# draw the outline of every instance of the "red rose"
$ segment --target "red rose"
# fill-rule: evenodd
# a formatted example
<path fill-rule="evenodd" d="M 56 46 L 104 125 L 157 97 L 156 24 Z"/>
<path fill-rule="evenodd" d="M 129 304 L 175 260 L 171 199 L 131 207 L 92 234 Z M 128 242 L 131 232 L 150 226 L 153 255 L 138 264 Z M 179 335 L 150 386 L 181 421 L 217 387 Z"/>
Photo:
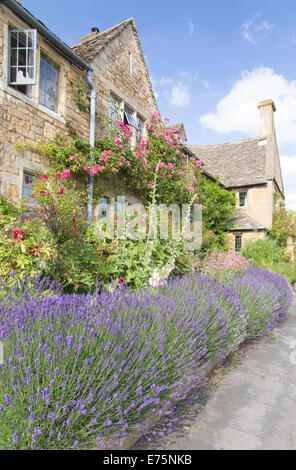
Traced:
<path fill-rule="evenodd" d="M 125 280 L 121 278 L 121 279 L 118 280 L 118 284 L 121 285 L 123 285 L 124 281 Z"/>
<path fill-rule="evenodd" d="M 14 237 L 14 239 L 18 239 L 19 231 L 20 230 L 15 230 L 14 233 L 13 239 Z"/>

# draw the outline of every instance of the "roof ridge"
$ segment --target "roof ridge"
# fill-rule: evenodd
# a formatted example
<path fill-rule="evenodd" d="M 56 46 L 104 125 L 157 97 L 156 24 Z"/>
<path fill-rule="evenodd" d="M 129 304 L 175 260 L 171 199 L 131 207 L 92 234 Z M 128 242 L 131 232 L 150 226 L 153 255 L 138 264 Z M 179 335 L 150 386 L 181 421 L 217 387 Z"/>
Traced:
<path fill-rule="evenodd" d="M 227 145 L 233 145 L 242 143 L 247 142 L 259 140 L 264 140 L 268 137 L 266 136 L 256 136 L 258 137 L 254 137 L 237 141 L 232 142 L 228 142 L 219 144 L 196 144 L 188 144 L 188 147 L 221 147 Z"/>
<path fill-rule="evenodd" d="M 71 47 L 71 48 L 75 48 L 81 46 L 83 43 L 84 45 L 88 43 L 95 42 L 98 38 L 104 36 L 102 35 L 107 35 L 111 33 L 112 33 L 113 30 L 120 29 L 120 28 L 125 26 L 130 23 L 132 23 L 135 27 L 135 23 L 133 18 L 131 16 L 129 19 L 125 20 L 120 23 L 109 28 L 101 32 L 100 32 L 95 36 L 88 39 L 83 40 L 85 41 L 80 41 L 79 43 L 72 46 Z"/>

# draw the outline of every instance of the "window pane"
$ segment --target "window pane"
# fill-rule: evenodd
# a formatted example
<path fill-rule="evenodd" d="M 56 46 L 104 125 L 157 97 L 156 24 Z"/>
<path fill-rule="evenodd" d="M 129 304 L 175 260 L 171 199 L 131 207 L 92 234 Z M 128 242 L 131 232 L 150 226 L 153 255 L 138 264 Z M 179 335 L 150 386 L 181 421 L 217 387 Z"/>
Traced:
<path fill-rule="evenodd" d="M 16 66 L 17 64 L 17 49 L 12 49 L 11 52 L 10 60 L 11 62 L 11 66 Z"/>
<path fill-rule="evenodd" d="M 19 32 L 18 35 L 19 33 L 19 38 L 18 47 L 21 48 L 26 48 L 27 46 L 27 33 L 25 32 Z"/>
<path fill-rule="evenodd" d="M 32 189 L 30 185 L 32 184 L 35 177 L 34 175 L 26 172 L 24 172 L 23 177 L 23 185 L 22 198 L 31 201 L 29 202 L 34 202 L 34 200 L 32 197 L 31 199 Z"/>
<path fill-rule="evenodd" d="M 30 32 L 28 32 L 27 37 L 28 43 L 28 47 L 34 47 L 34 33 Z"/>
<path fill-rule="evenodd" d="M 16 82 L 16 73 L 17 69 L 15 67 L 11 67 L 10 72 L 10 82 Z"/>
<path fill-rule="evenodd" d="M 24 65 L 25 67 L 26 63 L 26 49 L 19 49 L 18 54 L 18 65 Z"/>
<path fill-rule="evenodd" d="M 27 65 L 32 66 L 34 65 L 34 57 L 35 53 L 34 49 L 28 49 L 27 52 Z"/>
<path fill-rule="evenodd" d="M 243 207 L 247 205 L 247 192 L 243 191 L 244 192 L 239 192 L 239 204 L 242 208 Z"/>
<path fill-rule="evenodd" d="M 58 96 L 58 68 L 43 57 L 41 57 L 40 62 L 40 94 L 39 99 L 40 103 L 53 111 L 57 112 Z"/>
<path fill-rule="evenodd" d="M 11 32 L 11 47 L 13 48 L 17 48 L 18 38 L 18 33 L 16 32 Z"/>

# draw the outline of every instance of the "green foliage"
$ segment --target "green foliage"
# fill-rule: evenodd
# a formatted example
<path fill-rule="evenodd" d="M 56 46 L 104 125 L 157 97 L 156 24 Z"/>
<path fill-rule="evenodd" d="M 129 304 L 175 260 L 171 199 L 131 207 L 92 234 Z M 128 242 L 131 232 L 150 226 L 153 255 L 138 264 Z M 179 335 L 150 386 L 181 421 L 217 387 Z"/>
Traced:
<path fill-rule="evenodd" d="M 50 244 L 43 236 L 37 221 L 29 221 L 28 219 L 19 227 L 19 219 L 14 216 L 19 215 L 18 209 L 14 208 L 9 202 L 1 199 L 0 220 L 0 279 L 2 283 L 7 282 L 9 287 L 14 285 L 17 280 L 26 277 L 31 277 L 39 273 L 52 257 L 54 252 Z M 13 272 L 17 276 L 11 277 Z"/>
<path fill-rule="evenodd" d="M 66 73 L 66 76 L 68 84 L 71 88 L 72 94 L 76 105 L 80 111 L 88 113 L 90 112 L 90 104 L 88 100 L 87 99 L 87 89 L 85 83 L 83 79 L 70 79 Z"/>
<path fill-rule="evenodd" d="M 280 205 L 273 213 L 273 223 L 272 228 L 270 232 L 270 236 L 274 239 L 282 246 L 286 246 L 289 238 L 295 241 L 296 235 L 296 212 L 291 210 L 286 210 L 284 206 Z"/>
<path fill-rule="evenodd" d="M 201 252 L 200 253 L 202 257 L 207 253 L 211 253 L 213 250 L 224 251 L 228 249 L 228 237 L 227 233 L 231 227 L 231 220 L 235 214 L 235 208 L 236 200 L 234 194 L 221 186 L 218 181 L 214 182 L 204 177 L 200 179 L 198 192 L 200 203 L 205 205 L 202 216 L 203 224 L 203 232 Z"/>
<path fill-rule="evenodd" d="M 46 175 L 42 176 L 33 183 L 31 196 L 32 202 L 25 201 L 23 210 L 35 218 L 38 218 L 39 222 L 50 234 L 55 245 L 59 247 L 67 241 L 73 239 L 80 239 L 87 229 L 86 214 L 86 209 L 87 197 L 84 191 L 80 190 L 75 182 L 68 179 L 71 176 L 67 170 L 60 174 Z"/>
<path fill-rule="evenodd" d="M 45 175 L 36 181 L 33 191 L 33 199 L 39 204 L 31 204 L 26 209 L 37 218 L 46 238 L 57 255 L 48 261 L 43 271 L 62 282 L 68 289 L 83 292 L 94 288 L 97 281 L 109 284 L 116 282 L 120 279 L 134 287 L 144 287 L 155 272 L 164 273 L 169 265 L 173 273 L 181 275 L 192 270 L 192 254 L 185 250 L 184 241 L 176 243 L 172 239 L 164 241 L 154 240 L 148 243 L 146 238 L 142 240 L 102 240 L 94 235 L 94 226 L 86 233 L 86 223 L 87 185 L 90 174 L 94 179 L 94 199 L 98 200 L 112 187 L 117 194 L 124 194 L 127 190 L 138 196 L 149 210 L 149 204 L 192 204 L 198 202 L 204 205 L 203 218 L 203 241 L 201 256 L 215 249 L 224 250 L 227 246 L 227 231 L 229 227 L 229 219 L 234 215 L 235 199 L 233 195 L 219 184 L 202 177 L 199 161 L 184 154 L 177 131 L 165 128 L 157 113 L 153 113 L 151 122 L 147 123 L 147 139 L 141 139 L 133 149 L 130 144 L 130 127 L 119 121 L 110 127 L 110 134 L 97 138 L 91 159 L 91 148 L 88 142 L 81 139 L 57 136 L 51 144 L 25 145 L 33 150 L 50 157 L 54 168 L 54 175 Z M 83 88 L 76 86 L 78 95 L 82 100 Z M 70 175 L 75 176 L 75 182 L 67 180 Z M 62 188 L 64 194 L 58 194 Z"/>
<path fill-rule="evenodd" d="M 253 258 L 255 265 L 283 275 L 289 282 L 294 283 L 296 282 L 296 264 L 291 262 L 289 254 L 287 254 L 286 249 L 278 240 L 271 237 L 267 238 L 267 239 L 248 242 L 243 252 L 243 255 L 248 258 Z"/>
<path fill-rule="evenodd" d="M 235 206 L 236 202 L 235 195 L 220 185 L 218 181 L 213 182 L 204 177 L 200 180 L 199 187 L 199 194 L 200 202 L 204 203 L 205 207 L 203 213 L 203 220 L 206 228 L 213 231 L 217 235 L 227 232 L 231 227 L 231 219 L 235 213 Z"/>
<path fill-rule="evenodd" d="M 243 251 L 243 255 L 247 258 L 254 258 L 254 264 L 259 267 L 266 268 L 270 266 L 275 263 L 279 263 L 286 259 L 284 251 L 276 242 L 276 241 L 270 238 L 266 238 L 268 239 L 253 241 L 249 241 Z"/>
<path fill-rule="evenodd" d="M 10 223 L 11 219 L 16 219 L 20 214 L 20 213 L 19 209 L 12 204 L 9 200 L 2 196 L 0 196 L 0 227 L 3 227 Z"/>

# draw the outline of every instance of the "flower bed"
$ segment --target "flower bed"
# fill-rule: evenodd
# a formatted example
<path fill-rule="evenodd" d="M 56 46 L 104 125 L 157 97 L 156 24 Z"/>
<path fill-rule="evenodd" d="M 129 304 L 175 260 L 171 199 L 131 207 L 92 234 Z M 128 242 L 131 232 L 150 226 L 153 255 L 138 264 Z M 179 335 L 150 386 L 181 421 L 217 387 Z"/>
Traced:
<path fill-rule="evenodd" d="M 91 295 L 65 295 L 48 285 L 44 295 L 45 282 L 36 281 L 31 290 L 24 288 L 21 295 L 13 291 L 3 298 L 0 308 L 0 339 L 4 342 L 5 358 L 4 365 L 0 367 L 0 449 L 67 449 L 91 446 L 101 448 L 113 445 L 128 433 L 137 429 L 143 434 L 155 416 L 170 412 L 171 403 L 188 395 L 200 380 L 195 371 L 213 361 L 222 359 L 247 338 L 267 332 L 286 315 L 292 299 L 291 289 L 282 277 L 251 266 L 229 282 L 226 287 L 200 274 L 189 275 L 172 281 L 166 286 L 157 290 L 151 288 L 135 292 L 121 288 L 111 294 L 105 291 Z"/>

